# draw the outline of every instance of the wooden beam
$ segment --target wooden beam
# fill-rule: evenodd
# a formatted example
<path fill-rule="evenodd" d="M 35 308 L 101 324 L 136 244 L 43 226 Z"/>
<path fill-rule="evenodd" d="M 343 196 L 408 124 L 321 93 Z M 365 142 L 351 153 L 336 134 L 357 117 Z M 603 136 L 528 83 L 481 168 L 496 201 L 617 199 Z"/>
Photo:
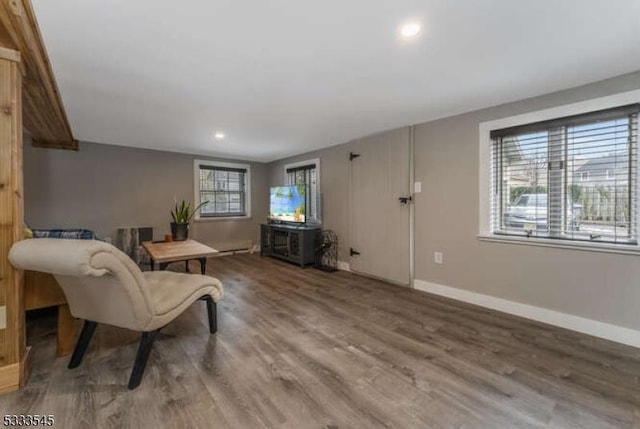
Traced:
<path fill-rule="evenodd" d="M 0 367 L 0 394 L 20 389 L 25 386 L 31 372 L 31 362 L 30 353 L 31 347 L 28 347 L 25 352 L 21 362 Z"/>
<path fill-rule="evenodd" d="M 11 49 L 16 50 L 16 47 L 11 38 L 4 27 L 0 25 L 0 46 Z"/>
<path fill-rule="evenodd" d="M 1 47 L 0 45 L 0 58 L 12 61 L 19 63 L 21 59 L 20 54 L 18 51 L 9 48 Z"/>
<path fill-rule="evenodd" d="M 26 351 L 25 336 L 24 273 L 12 267 L 7 258 L 9 250 L 14 243 L 22 239 L 24 227 L 23 202 L 22 127 L 22 101 L 21 75 L 19 62 L 4 58 L 10 56 L 6 51 L 4 57 L 0 59 L 0 306 L 5 308 L 6 320 L 0 320 L 0 325 L 5 329 L 0 329 L 0 374 L 0 391 L 16 389 L 25 384 L 24 377 L 28 377 L 29 364 Z"/>
<path fill-rule="evenodd" d="M 74 349 L 76 337 L 78 320 L 73 317 L 67 304 L 58 306 L 57 333 L 57 347 L 56 352 L 57 356 L 66 356 L 72 353 L 73 349 Z"/>
<path fill-rule="evenodd" d="M 23 114 L 24 126 L 34 138 L 38 146 L 45 147 L 78 150 L 78 142 L 74 139 L 40 32 L 30 0 L 0 0 L 0 46 L 18 50 L 21 54 L 22 59 L 23 89 Z"/>

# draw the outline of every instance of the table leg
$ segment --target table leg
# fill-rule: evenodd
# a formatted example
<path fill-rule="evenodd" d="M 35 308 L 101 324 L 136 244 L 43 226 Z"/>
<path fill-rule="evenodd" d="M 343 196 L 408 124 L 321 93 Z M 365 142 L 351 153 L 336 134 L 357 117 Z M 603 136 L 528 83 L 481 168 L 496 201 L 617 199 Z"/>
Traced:
<path fill-rule="evenodd" d="M 152 259 L 150 259 L 150 269 L 151 271 L 155 271 L 155 261 Z"/>
<path fill-rule="evenodd" d="M 189 269 L 189 260 L 185 260 L 185 272 L 188 272 L 186 273 L 190 272 Z"/>
<path fill-rule="evenodd" d="M 206 258 L 200 258 L 199 260 L 201 268 L 201 274 L 204 275 L 206 274 Z"/>

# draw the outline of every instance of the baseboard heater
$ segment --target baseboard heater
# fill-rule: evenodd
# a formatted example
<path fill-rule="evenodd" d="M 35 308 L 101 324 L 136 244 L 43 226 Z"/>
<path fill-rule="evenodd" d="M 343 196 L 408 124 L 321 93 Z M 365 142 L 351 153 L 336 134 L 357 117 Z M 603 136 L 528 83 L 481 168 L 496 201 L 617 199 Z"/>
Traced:
<path fill-rule="evenodd" d="M 244 253 L 253 253 L 258 247 L 250 240 L 245 240 L 241 241 L 228 242 L 214 243 L 207 243 L 207 244 L 220 252 L 217 256 L 223 256 Z"/>

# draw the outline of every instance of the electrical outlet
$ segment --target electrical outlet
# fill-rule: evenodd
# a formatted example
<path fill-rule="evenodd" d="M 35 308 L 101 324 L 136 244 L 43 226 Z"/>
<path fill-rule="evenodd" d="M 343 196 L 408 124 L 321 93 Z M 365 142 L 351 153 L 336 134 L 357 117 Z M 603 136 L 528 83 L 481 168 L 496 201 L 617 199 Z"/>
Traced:
<path fill-rule="evenodd" d="M 421 182 L 417 181 L 415 182 L 414 183 L 414 193 L 421 193 Z"/>
<path fill-rule="evenodd" d="M 434 262 L 437 264 L 443 264 L 443 253 L 441 252 L 434 252 Z"/>

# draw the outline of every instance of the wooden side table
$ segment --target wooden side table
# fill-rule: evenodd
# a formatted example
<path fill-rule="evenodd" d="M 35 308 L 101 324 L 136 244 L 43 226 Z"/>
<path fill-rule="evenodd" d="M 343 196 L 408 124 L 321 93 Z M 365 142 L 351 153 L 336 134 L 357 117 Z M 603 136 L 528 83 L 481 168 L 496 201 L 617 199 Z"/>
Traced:
<path fill-rule="evenodd" d="M 142 245 L 149 255 L 151 259 L 151 269 L 155 271 L 155 265 L 158 264 L 160 270 L 164 270 L 172 262 L 185 261 L 186 270 L 188 271 L 188 260 L 199 260 L 201 268 L 201 274 L 206 274 L 206 262 L 207 258 L 218 254 L 218 251 L 195 240 L 188 239 L 184 241 L 162 242 L 144 242 Z"/>

